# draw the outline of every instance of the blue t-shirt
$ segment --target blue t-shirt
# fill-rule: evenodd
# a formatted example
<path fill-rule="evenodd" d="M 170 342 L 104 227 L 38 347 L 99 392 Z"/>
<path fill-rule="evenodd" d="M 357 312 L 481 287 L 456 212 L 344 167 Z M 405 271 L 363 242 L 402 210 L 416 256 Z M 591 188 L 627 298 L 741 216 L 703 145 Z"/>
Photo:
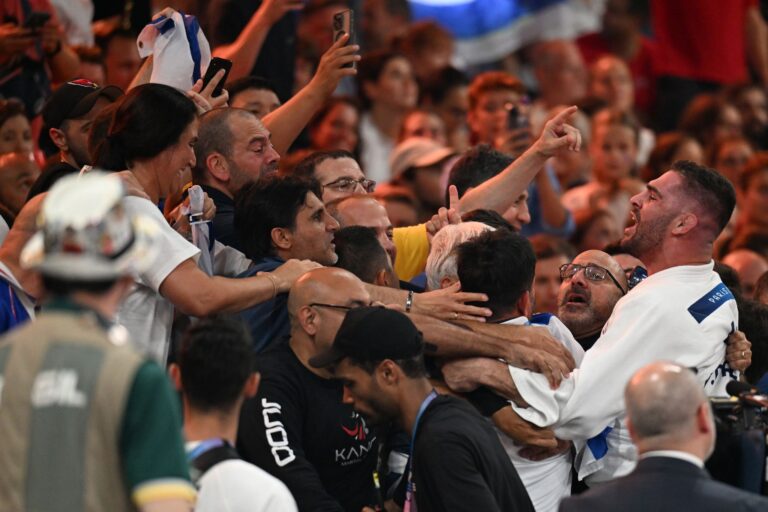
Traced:
<path fill-rule="evenodd" d="M 246 323 L 252 336 L 254 351 L 258 353 L 264 350 L 272 341 L 290 335 L 290 325 L 287 308 L 288 293 L 282 293 L 271 299 L 244 310 L 239 314 Z M 240 278 L 253 276 L 260 272 L 270 272 L 281 266 L 284 262 L 281 258 L 268 257 L 260 260 L 250 269 L 239 276 Z"/>
<path fill-rule="evenodd" d="M 15 287 L 5 280 L 0 277 L 0 334 L 3 334 L 20 325 L 28 321 L 30 317 L 26 309 L 17 294 Z"/>

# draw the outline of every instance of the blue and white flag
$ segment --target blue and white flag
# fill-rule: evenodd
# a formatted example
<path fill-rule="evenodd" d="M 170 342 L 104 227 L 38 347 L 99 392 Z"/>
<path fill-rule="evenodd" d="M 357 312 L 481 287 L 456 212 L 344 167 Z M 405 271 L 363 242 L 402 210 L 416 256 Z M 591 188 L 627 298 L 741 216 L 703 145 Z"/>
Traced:
<path fill-rule="evenodd" d="M 413 21 L 434 20 L 449 31 L 456 38 L 458 58 L 467 65 L 473 66 L 495 61 L 534 41 L 576 37 L 582 34 L 599 30 L 601 14 L 606 0 L 410 0 Z"/>

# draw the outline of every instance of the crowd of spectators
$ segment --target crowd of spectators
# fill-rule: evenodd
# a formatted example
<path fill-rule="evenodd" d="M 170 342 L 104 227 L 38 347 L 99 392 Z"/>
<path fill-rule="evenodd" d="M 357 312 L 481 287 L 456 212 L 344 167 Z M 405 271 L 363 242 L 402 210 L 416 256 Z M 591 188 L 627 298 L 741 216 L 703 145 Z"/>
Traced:
<path fill-rule="evenodd" d="M 729 508 L 768 510 L 768 498 L 711 480 L 702 468 L 715 449 L 717 429 L 709 400 L 725 397 L 731 380 L 768 394 L 768 32 L 764 3 L 757 0 L 600 0 L 600 30 L 574 38 L 534 41 L 497 62 L 467 67 L 459 56 L 460 38 L 435 20 L 414 20 L 408 0 L 1 0 L 0 5 L 0 449 L 0 510 L 231 511 L 667 510 Z M 352 33 L 335 36 L 336 14 L 353 8 Z M 227 59 L 232 67 L 203 79 L 213 58 Z M 755 465 L 744 471 L 765 473 L 765 436 Z"/>

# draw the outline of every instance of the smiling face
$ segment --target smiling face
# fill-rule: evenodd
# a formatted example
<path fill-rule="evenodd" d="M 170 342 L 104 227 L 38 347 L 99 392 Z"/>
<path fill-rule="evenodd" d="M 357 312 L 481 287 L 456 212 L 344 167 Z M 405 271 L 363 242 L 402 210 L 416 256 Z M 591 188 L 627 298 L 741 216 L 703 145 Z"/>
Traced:
<path fill-rule="evenodd" d="M 557 315 L 577 339 L 599 332 L 612 313 L 615 304 L 622 297 L 622 293 L 613 281 L 608 277 L 601 281 L 593 281 L 586 278 L 584 270 L 580 270 L 570 278 L 563 280 L 558 293 L 558 310 Z M 626 288 L 626 279 L 619 264 L 603 251 L 587 251 L 574 258 L 573 263 L 585 266 L 589 264 L 593 264 L 607 269 L 614 278 Z"/>
<path fill-rule="evenodd" d="M 180 190 L 183 185 L 191 180 L 191 170 L 196 162 L 194 147 L 197 141 L 198 127 L 199 121 L 195 118 L 182 133 L 177 142 L 160 153 L 155 159 L 163 164 L 157 167 L 163 170 L 157 174 L 161 197 L 168 197 Z"/>

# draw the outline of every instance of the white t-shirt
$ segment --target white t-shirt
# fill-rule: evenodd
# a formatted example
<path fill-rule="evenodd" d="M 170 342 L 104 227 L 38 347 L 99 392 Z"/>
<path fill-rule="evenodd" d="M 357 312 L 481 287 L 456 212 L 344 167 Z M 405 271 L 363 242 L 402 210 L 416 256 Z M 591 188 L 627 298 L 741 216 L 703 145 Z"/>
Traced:
<path fill-rule="evenodd" d="M 297 504 L 285 484 L 260 468 L 243 460 L 233 459 L 220 462 L 209 469 L 198 481 L 198 492 L 195 512 L 297 512 Z M 186 444 L 187 451 L 192 451 L 198 442 Z"/>
<path fill-rule="evenodd" d="M 607 453 L 600 457 L 588 446 L 580 453 L 576 463 L 580 478 L 593 474 L 592 482 L 605 481 L 629 473 L 634 467 L 637 457 L 624 423 L 625 409 L 623 394 L 626 383 L 637 370 L 653 361 L 666 360 L 697 370 L 697 377 L 708 396 L 726 396 L 725 384 L 739 375 L 725 363 L 726 338 L 738 325 L 738 313 L 734 297 L 713 270 L 713 262 L 704 265 L 676 266 L 651 275 L 618 301 L 597 342 L 585 355 L 580 367 L 553 392 L 544 376 L 510 366 L 510 372 L 521 396 L 531 406 L 527 408 L 513 407 L 520 416 L 538 426 L 554 426 L 557 437 L 583 443 L 611 427 L 607 437 Z"/>
<path fill-rule="evenodd" d="M 390 181 L 391 177 L 391 170 L 389 164 L 390 155 L 394 147 L 394 141 L 381 132 L 374 124 L 369 113 L 364 113 L 361 118 L 360 125 L 361 153 L 361 161 L 362 169 L 366 177 L 379 183 L 384 183 Z"/>
<path fill-rule="evenodd" d="M 160 364 L 164 366 L 167 357 L 174 309 L 172 303 L 160 295 L 159 289 L 166 277 L 183 262 L 199 255 L 199 249 L 190 243 L 169 225 L 156 205 L 146 199 L 129 196 L 124 199 L 125 209 L 129 215 L 146 215 L 156 221 L 160 228 L 157 244 L 159 252 L 155 264 L 148 270 L 137 277 L 134 288 L 121 304 L 116 317 L 116 322 L 126 328 L 129 332 L 132 342 L 138 351 L 151 357 Z"/>
<path fill-rule="evenodd" d="M 520 456 L 519 452 L 523 447 L 517 444 L 505 434 L 497 429 L 501 443 L 504 447 L 528 492 L 536 512 L 557 512 L 560 501 L 570 495 L 571 481 L 572 456 L 570 450 L 553 457 L 538 461 L 533 461 Z M 536 315 L 547 324 L 537 323 L 548 330 L 573 356 L 578 366 L 584 355 L 584 350 L 573 337 L 569 330 L 556 317 L 549 315 Z M 528 319 L 524 317 L 519 317 L 503 323 L 507 325 L 528 325 Z"/>

